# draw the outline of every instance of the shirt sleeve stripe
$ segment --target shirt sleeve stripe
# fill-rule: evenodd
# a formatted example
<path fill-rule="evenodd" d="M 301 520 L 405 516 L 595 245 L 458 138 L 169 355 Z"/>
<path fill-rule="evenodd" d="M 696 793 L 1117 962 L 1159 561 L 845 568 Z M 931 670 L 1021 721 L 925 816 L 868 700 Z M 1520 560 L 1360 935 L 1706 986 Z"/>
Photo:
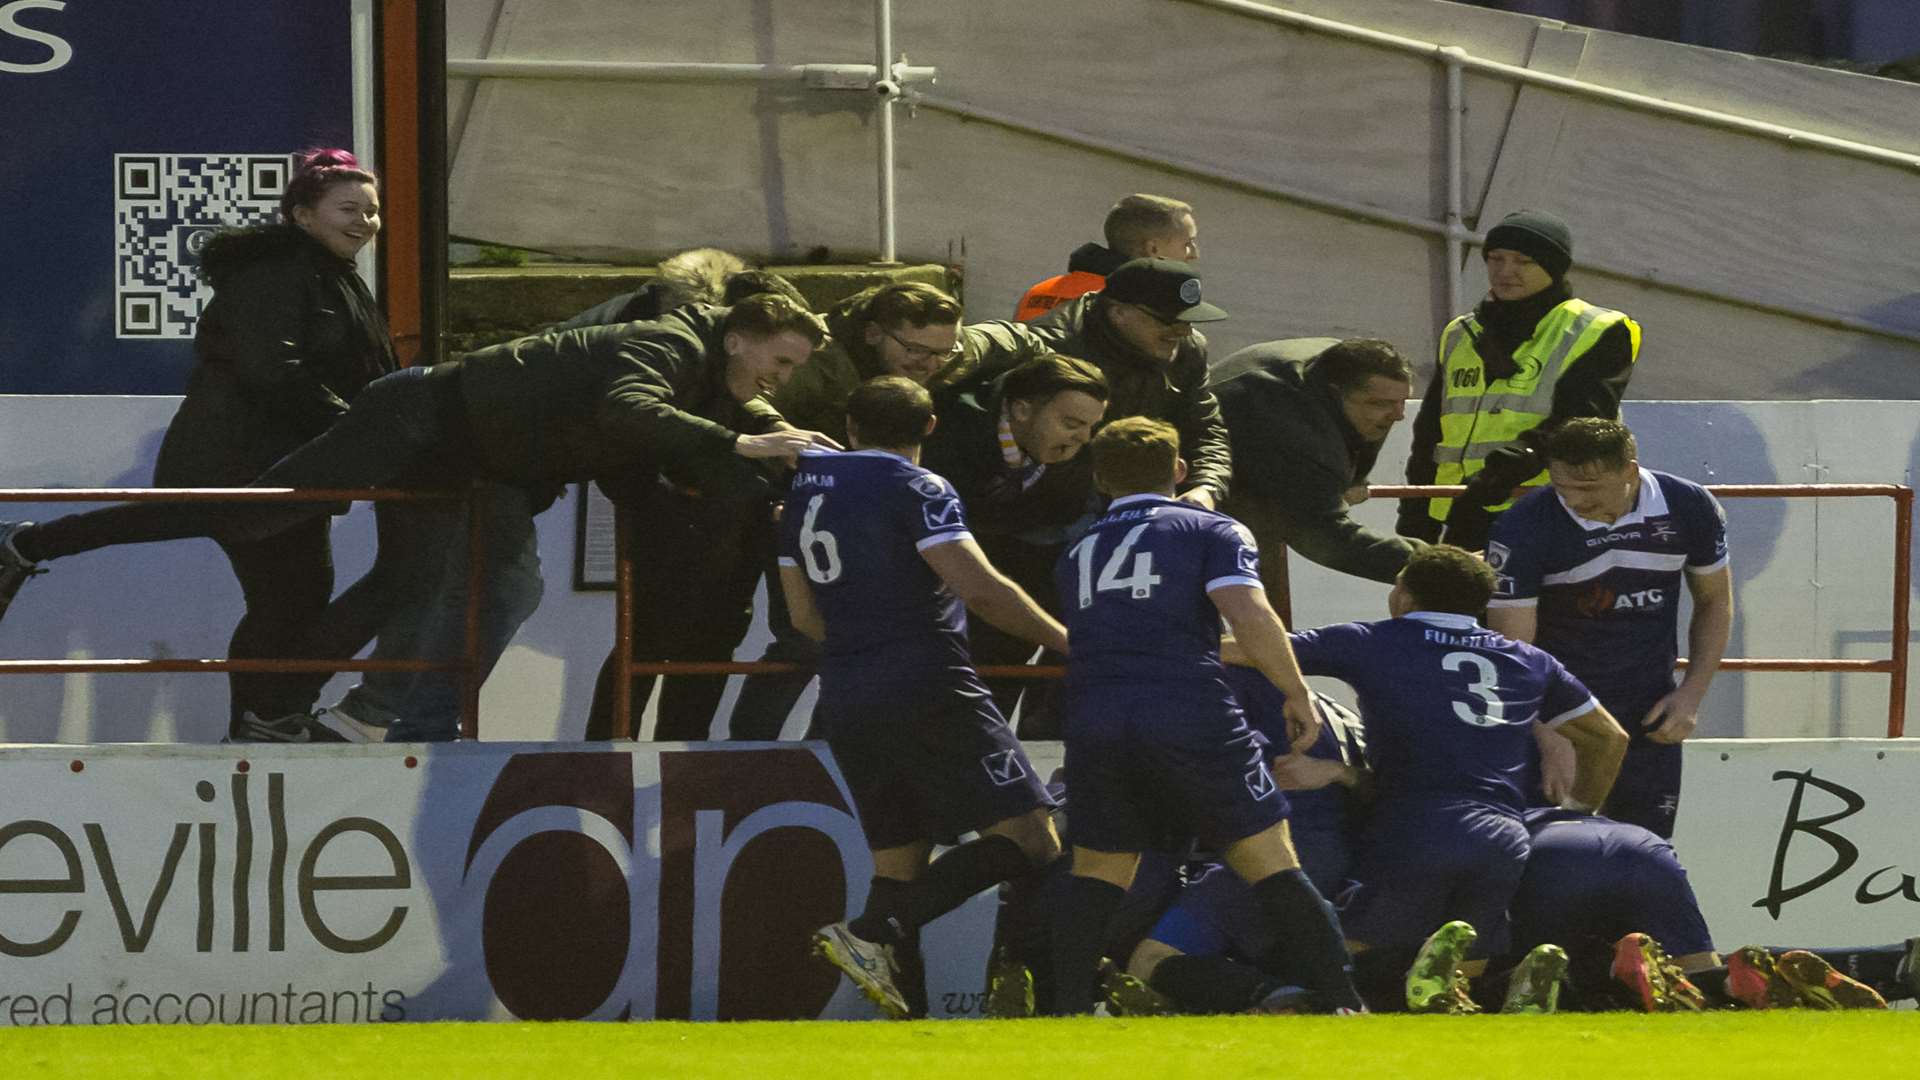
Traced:
<path fill-rule="evenodd" d="M 783 555 L 778 557 L 778 565 L 785 567 L 797 567 L 801 564 L 795 557 Z"/>
<path fill-rule="evenodd" d="M 916 543 L 916 550 L 924 551 L 933 547 L 949 543 L 973 539 L 971 532 L 964 530 L 937 533 L 924 538 Z"/>
<path fill-rule="evenodd" d="M 1589 696 L 1583 704 L 1577 707 L 1566 711 L 1546 721 L 1544 725 L 1550 729 L 1558 727 L 1575 718 L 1600 708 L 1596 698 Z"/>
<path fill-rule="evenodd" d="M 1731 555 L 1727 555 L 1710 564 L 1702 566 L 1689 565 L 1684 568 L 1689 574 L 1702 575 L 1714 573 L 1729 565 Z"/>
<path fill-rule="evenodd" d="M 1205 584 L 1205 591 L 1210 593 L 1220 588 L 1236 586 L 1248 586 L 1256 588 L 1262 588 L 1263 584 L 1258 578 L 1241 575 L 1231 575 L 1212 579 Z"/>
<path fill-rule="evenodd" d="M 1530 608 L 1538 606 L 1538 597 L 1528 597 L 1526 598 L 1492 599 L 1488 600 L 1488 608 Z"/>

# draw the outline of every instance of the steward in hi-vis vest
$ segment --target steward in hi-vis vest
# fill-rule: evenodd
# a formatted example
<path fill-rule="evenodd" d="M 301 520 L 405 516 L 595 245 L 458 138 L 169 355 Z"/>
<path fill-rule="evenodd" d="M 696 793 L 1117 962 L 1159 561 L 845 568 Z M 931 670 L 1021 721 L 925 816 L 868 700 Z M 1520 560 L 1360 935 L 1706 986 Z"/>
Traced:
<path fill-rule="evenodd" d="M 1561 219 L 1541 211 L 1521 211 L 1507 216 L 1488 234 L 1485 248 L 1490 294 L 1474 311 L 1451 321 L 1441 335 L 1437 366 L 1416 418 L 1407 472 L 1409 484 L 1466 484 L 1462 498 L 1403 499 L 1397 529 L 1403 535 L 1481 550 L 1493 517 L 1511 505 L 1515 489 L 1546 484 L 1543 442 L 1559 424 L 1574 416 L 1618 417 L 1619 405 L 1640 349 L 1640 326 L 1624 314 L 1573 297 L 1565 276 L 1572 263 L 1571 233 Z"/>

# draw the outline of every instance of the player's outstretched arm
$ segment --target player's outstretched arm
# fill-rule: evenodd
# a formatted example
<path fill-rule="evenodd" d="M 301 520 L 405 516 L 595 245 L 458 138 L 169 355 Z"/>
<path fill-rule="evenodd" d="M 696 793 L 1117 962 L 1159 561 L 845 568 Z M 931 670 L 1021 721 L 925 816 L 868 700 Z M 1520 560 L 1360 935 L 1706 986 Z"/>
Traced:
<path fill-rule="evenodd" d="M 936 545 L 922 550 L 922 557 L 948 587 L 972 612 L 1004 632 L 1062 654 L 1068 650 L 1065 628 L 1035 602 L 1024 590 L 993 567 L 976 542 L 969 538 Z"/>
<path fill-rule="evenodd" d="M 780 567 L 780 583 L 787 604 L 791 625 L 806 637 L 817 642 L 824 641 L 826 634 L 825 622 L 817 606 L 804 568 L 784 565 Z"/>
<path fill-rule="evenodd" d="M 1654 704 L 1643 720 L 1651 742 L 1680 743 L 1692 733 L 1697 723 L 1698 710 L 1723 658 L 1729 639 L 1735 610 L 1730 567 L 1724 566 L 1710 573 L 1685 575 L 1693 606 L 1688 631 L 1688 671 L 1677 688 Z"/>
<path fill-rule="evenodd" d="M 1237 650 L 1251 666 L 1255 667 L 1286 694 L 1284 712 L 1293 750 L 1300 751 L 1311 745 L 1319 734 L 1319 719 L 1312 708 L 1310 694 L 1288 638 L 1285 625 L 1271 606 L 1263 589 L 1247 585 L 1223 585 L 1211 590 L 1208 595 L 1230 628 Z"/>
<path fill-rule="evenodd" d="M 1537 605 L 1527 604 L 1512 606 L 1491 606 L 1487 612 L 1487 624 L 1488 628 L 1512 640 L 1533 643 L 1537 630 Z"/>
<path fill-rule="evenodd" d="M 1593 812 L 1603 805 L 1616 779 L 1628 746 L 1628 736 L 1606 709 L 1596 703 L 1593 709 L 1574 717 L 1553 729 L 1570 740 L 1576 755 L 1572 799 L 1581 807 Z"/>

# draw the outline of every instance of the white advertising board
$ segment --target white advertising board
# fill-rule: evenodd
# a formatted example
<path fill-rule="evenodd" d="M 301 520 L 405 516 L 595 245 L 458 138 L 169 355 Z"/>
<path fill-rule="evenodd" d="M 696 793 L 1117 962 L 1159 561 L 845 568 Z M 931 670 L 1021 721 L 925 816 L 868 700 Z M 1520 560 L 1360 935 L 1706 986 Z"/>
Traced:
<path fill-rule="evenodd" d="M 872 863 L 839 773 L 820 744 L 641 744 L 632 749 L 486 743 L 430 747 L 0 747 L 0 1025 L 380 1022 L 441 1019 L 860 1018 L 874 1013 L 835 973 L 807 955 L 809 932 L 862 906 Z M 1920 779 L 1920 740 L 1703 740 L 1689 743 L 1677 844 L 1718 944 L 1839 945 L 1897 941 L 1920 931 L 1920 849 L 1907 804 Z M 989 892 L 927 927 L 932 1015 L 975 1016 L 995 901 Z M 1036 744 L 1033 761 L 1044 774 L 1058 761 L 1056 744 Z"/>
<path fill-rule="evenodd" d="M 1896 942 L 1920 933 L 1920 832 L 1914 828 L 1914 797 L 1920 789 L 1920 739 L 1701 740 L 1688 743 L 1675 844 L 1721 951 L 1745 944 L 1832 946 Z"/>
<path fill-rule="evenodd" d="M 504 743 L 432 748 L 105 747 L 0 749 L 0 1023 L 290 1023 L 512 1018 L 792 1018 L 872 1016 L 871 1008 L 831 970 L 807 956 L 808 932 L 862 905 L 872 864 L 832 759 L 815 744 L 576 750 Z M 975 1012 L 992 907 L 983 897 L 928 930 L 935 1014 Z"/>

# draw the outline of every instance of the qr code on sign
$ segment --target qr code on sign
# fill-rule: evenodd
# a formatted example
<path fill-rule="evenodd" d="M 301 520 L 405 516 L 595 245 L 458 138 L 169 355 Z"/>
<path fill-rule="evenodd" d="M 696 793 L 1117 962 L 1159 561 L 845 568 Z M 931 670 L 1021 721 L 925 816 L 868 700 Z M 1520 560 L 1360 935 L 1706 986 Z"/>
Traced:
<path fill-rule="evenodd" d="M 196 275 L 200 247 L 218 228 L 276 222 L 279 202 L 291 173 L 291 158 L 285 155 L 207 155 L 115 154 L 116 338 L 190 339 L 211 291 Z"/>

